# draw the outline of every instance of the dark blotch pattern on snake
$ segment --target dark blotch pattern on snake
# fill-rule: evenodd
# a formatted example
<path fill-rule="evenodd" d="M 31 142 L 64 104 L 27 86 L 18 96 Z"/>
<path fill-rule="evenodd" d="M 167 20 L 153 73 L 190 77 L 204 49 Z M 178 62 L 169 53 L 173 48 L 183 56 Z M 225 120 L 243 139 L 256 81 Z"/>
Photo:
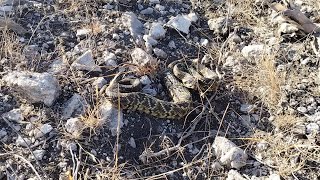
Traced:
<path fill-rule="evenodd" d="M 166 71 L 164 79 L 165 85 L 169 92 L 173 100 L 171 102 L 158 99 L 150 95 L 140 92 L 121 92 L 121 87 L 118 83 L 121 81 L 121 77 L 120 72 L 115 76 L 106 89 L 106 94 L 110 100 L 115 106 L 119 105 L 123 109 L 127 109 L 133 111 L 139 111 L 159 118 L 176 119 L 180 119 L 187 115 L 193 108 L 193 104 L 190 91 L 186 87 L 191 87 L 195 85 L 190 83 L 197 82 L 193 79 L 190 79 L 191 75 L 179 69 L 178 72 L 176 76 L 171 71 Z M 177 66 L 171 65 L 172 68 L 176 68 L 175 71 L 177 71 L 177 67 L 181 66 L 181 64 L 177 63 Z M 182 77 L 182 83 L 175 77 L 180 76 L 180 81 Z M 216 83 L 216 79 L 210 77 L 214 82 L 212 83 Z M 212 71 L 209 71 L 210 76 L 212 76 Z M 199 74 L 196 75 L 199 76 Z"/>

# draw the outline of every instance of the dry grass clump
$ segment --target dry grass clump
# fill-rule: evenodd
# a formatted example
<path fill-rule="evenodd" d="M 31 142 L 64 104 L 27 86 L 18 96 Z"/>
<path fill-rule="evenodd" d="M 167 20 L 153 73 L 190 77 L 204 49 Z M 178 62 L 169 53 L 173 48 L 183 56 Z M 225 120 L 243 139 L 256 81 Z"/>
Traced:
<path fill-rule="evenodd" d="M 252 140 L 256 143 L 256 147 L 260 146 L 259 149 L 255 149 L 254 154 L 257 160 L 277 170 L 280 176 L 284 178 L 288 178 L 289 176 L 293 176 L 301 170 L 309 168 L 315 168 L 320 161 L 320 146 L 317 145 L 308 140 L 302 139 L 293 138 L 293 134 L 290 130 L 286 133 L 268 134 L 264 133 L 262 134 L 258 133 L 254 134 Z M 261 148 L 261 147 L 265 146 L 265 148 Z M 314 162 L 314 167 L 312 166 Z"/>
<path fill-rule="evenodd" d="M 104 27 L 101 22 L 96 20 L 96 21 L 91 22 L 83 27 L 85 28 L 83 29 L 88 29 L 92 31 L 90 32 L 94 35 L 97 35 L 102 32 L 103 32 L 104 28 Z"/>
<path fill-rule="evenodd" d="M 159 66 L 158 62 L 157 64 L 148 64 L 144 66 L 139 66 L 135 65 L 134 70 L 135 68 L 134 73 L 138 76 L 148 75 L 152 76 L 156 75 L 158 71 Z"/>
<path fill-rule="evenodd" d="M 273 123 L 276 127 L 282 130 L 289 130 L 289 131 L 293 129 L 294 127 L 295 126 L 300 123 L 303 122 L 303 119 L 295 116 L 293 115 L 283 114 L 285 115 L 278 115 L 274 118 Z"/>
<path fill-rule="evenodd" d="M 245 0 L 241 1 L 233 0 L 229 0 L 230 10 L 230 15 L 234 18 L 236 22 L 240 23 L 245 27 L 255 26 L 261 22 L 261 18 L 258 18 L 257 16 L 258 10 L 259 10 L 263 9 L 263 5 L 257 5 L 255 0 Z"/>
<path fill-rule="evenodd" d="M 86 109 L 86 113 L 80 117 L 81 120 L 84 124 L 84 128 L 89 128 L 93 130 L 94 130 L 102 126 L 103 125 L 102 121 L 100 117 L 100 114 L 99 107 L 95 106 L 94 107 L 88 108 Z"/>
<path fill-rule="evenodd" d="M 61 6 L 63 4 L 65 6 L 64 11 L 67 13 L 71 12 L 70 13 L 78 12 L 84 7 L 86 3 L 81 2 L 83 1 L 73 0 L 65 0 L 61 2 Z"/>
<path fill-rule="evenodd" d="M 10 62 L 14 62 L 16 60 L 22 59 L 23 55 L 21 54 L 23 46 L 22 48 L 21 44 L 17 36 L 13 33 L 9 33 L 9 29 L 5 29 L 0 32 L 0 59 L 7 58 L 5 59 L 10 59 Z"/>
<path fill-rule="evenodd" d="M 235 77 L 235 83 L 238 88 L 247 92 L 251 95 L 260 98 L 265 105 L 272 110 L 275 110 L 277 107 L 283 94 L 281 90 L 281 86 L 284 85 L 285 75 L 277 72 L 273 61 L 275 57 L 267 55 L 260 59 L 255 66 L 249 66 L 243 69 L 243 73 L 241 76 Z"/>
<path fill-rule="evenodd" d="M 81 121 L 84 123 L 84 127 L 86 128 L 90 128 L 90 129 L 94 130 L 103 126 L 104 122 L 103 117 L 102 119 L 101 108 L 103 105 L 103 100 L 104 98 L 98 96 L 96 97 L 97 101 L 95 104 L 90 107 L 86 107 L 86 111 L 85 114 L 80 117 Z M 97 93 L 98 95 L 98 92 Z"/>

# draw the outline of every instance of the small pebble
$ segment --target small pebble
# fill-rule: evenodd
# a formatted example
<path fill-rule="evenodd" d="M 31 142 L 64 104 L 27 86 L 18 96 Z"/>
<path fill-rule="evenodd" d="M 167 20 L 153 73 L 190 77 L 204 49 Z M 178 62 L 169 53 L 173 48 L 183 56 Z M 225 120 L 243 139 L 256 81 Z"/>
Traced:
<path fill-rule="evenodd" d="M 136 148 L 136 144 L 134 139 L 132 136 L 129 140 L 128 144 L 129 142 L 129 144 L 132 148 Z"/>
<path fill-rule="evenodd" d="M 20 146 L 26 147 L 30 145 L 31 144 L 31 140 L 27 138 L 23 138 L 20 136 L 19 135 L 16 141 L 16 144 Z"/>
<path fill-rule="evenodd" d="M 316 123 L 309 123 L 306 127 L 306 132 L 307 134 L 318 133 L 320 129 L 319 125 Z"/>
<path fill-rule="evenodd" d="M 153 13 L 153 8 L 152 8 L 149 7 L 145 9 L 140 12 L 142 14 L 148 15 Z"/>
<path fill-rule="evenodd" d="M 153 51 L 156 56 L 160 58 L 164 58 L 163 59 L 167 58 L 167 54 L 161 49 L 157 48 L 154 48 Z"/>
<path fill-rule="evenodd" d="M 42 160 L 45 153 L 45 150 L 39 149 L 41 150 L 37 150 L 33 151 L 33 154 L 35 159 L 40 161 L 41 160 Z"/>
<path fill-rule="evenodd" d="M 298 107 L 297 110 L 298 111 L 302 113 L 306 113 L 307 112 L 307 108 L 305 107 Z"/>

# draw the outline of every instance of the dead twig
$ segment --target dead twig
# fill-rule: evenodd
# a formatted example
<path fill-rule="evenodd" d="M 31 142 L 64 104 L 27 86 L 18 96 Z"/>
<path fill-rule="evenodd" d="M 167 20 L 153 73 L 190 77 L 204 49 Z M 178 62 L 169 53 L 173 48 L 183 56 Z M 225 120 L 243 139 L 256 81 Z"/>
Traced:
<path fill-rule="evenodd" d="M 21 156 L 16 154 L 13 155 L 18 158 L 19 158 L 23 161 L 29 165 L 29 166 L 33 171 L 36 175 L 39 180 L 41 180 L 42 179 L 38 172 L 37 171 L 34 167 L 28 160 Z"/>
<path fill-rule="evenodd" d="M 73 177 L 73 180 L 78 180 L 77 176 L 78 174 L 79 169 L 81 162 L 81 154 L 82 150 L 83 149 L 79 148 L 79 158 L 77 158 L 77 157 L 73 152 L 71 146 L 70 149 L 70 153 L 72 157 L 73 167 L 72 173 Z"/>

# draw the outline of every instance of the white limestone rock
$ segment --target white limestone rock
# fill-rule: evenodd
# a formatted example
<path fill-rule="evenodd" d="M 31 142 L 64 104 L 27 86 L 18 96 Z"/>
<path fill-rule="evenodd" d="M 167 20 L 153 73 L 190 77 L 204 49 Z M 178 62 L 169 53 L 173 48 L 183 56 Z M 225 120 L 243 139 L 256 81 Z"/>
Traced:
<path fill-rule="evenodd" d="M 150 55 L 142 49 L 140 48 L 136 48 L 132 51 L 131 55 L 132 59 L 132 63 L 137 65 L 140 66 L 152 65 L 156 65 L 157 61 L 157 60 Z"/>
<path fill-rule="evenodd" d="M 105 85 L 108 83 L 105 79 L 104 77 L 100 77 L 96 78 L 96 79 L 93 83 L 94 88 L 96 85 L 98 89 L 100 89 Z"/>
<path fill-rule="evenodd" d="M 36 159 L 37 160 L 41 161 L 42 160 L 44 155 L 46 151 L 42 149 L 37 149 L 39 150 L 35 150 L 34 149 L 33 154 L 31 157 Z"/>
<path fill-rule="evenodd" d="M 130 32 L 132 37 L 136 39 L 137 38 L 141 37 L 144 31 L 144 27 L 143 25 L 137 17 L 133 12 L 127 12 L 122 15 L 122 21 L 123 25 L 124 25 L 128 28 Z"/>
<path fill-rule="evenodd" d="M 109 67 L 116 67 L 117 65 L 117 58 L 115 54 L 111 52 L 107 51 L 104 51 L 103 56 L 103 60 L 105 65 Z"/>
<path fill-rule="evenodd" d="M 155 39 L 156 40 L 160 39 L 164 37 L 165 37 L 166 31 L 163 27 L 164 26 L 160 23 L 152 23 L 152 25 L 149 32 L 149 35 Z"/>
<path fill-rule="evenodd" d="M 70 118 L 72 119 L 68 119 L 65 125 L 66 131 L 71 134 L 75 137 L 79 137 L 79 135 L 81 135 L 84 125 L 82 121 L 78 118 Z"/>
<path fill-rule="evenodd" d="M 166 52 L 159 48 L 154 48 L 153 51 L 156 56 L 160 58 L 164 58 L 163 59 L 167 58 L 167 53 L 164 53 Z"/>
<path fill-rule="evenodd" d="M 93 55 L 91 50 L 88 50 L 85 52 L 79 57 L 71 64 L 71 67 L 77 70 L 81 70 L 92 71 L 101 72 L 101 70 L 99 66 L 95 64 L 95 62 L 93 58 Z"/>
<path fill-rule="evenodd" d="M 24 118 L 22 113 L 20 109 L 16 108 L 18 109 L 13 109 L 10 111 L 3 114 L 2 113 L 2 117 L 6 119 L 7 120 L 16 122 L 20 122 L 23 121 Z"/>
<path fill-rule="evenodd" d="M 33 142 L 28 138 L 22 138 L 21 136 L 17 136 L 19 137 L 16 139 L 16 144 L 20 146 L 27 147 Z"/>
<path fill-rule="evenodd" d="M 45 135 L 49 133 L 53 130 L 53 128 L 50 124 L 46 123 L 47 124 L 44 124 L 38 128 L 34 129 L 34 137 L 37 139 L 44 136 Z"/>
<path fill-rule="evenodd" d="M 214 144 L 214 150 L 217 157 L 222 164 L 234 168 L 238 169 L 246 165 L 246 163 L 248 156 L 242 149 L 238 147 L 232 142 L 226 138 L 224 137 L 217 136 L 215 139 Z"/>
<path fill-rule="evenodd" d="M 195 13 L 191 13 L 187 15 L 177 15 L 177 16 L 170 19 L 166 24 L 168 26 L 186 34 L 189 34 L 189 29 L 192 23 L 197 21 L 198 19 L 197 15 Z"/>
<path fill-rule="evenodd" d="M 105 101 L 105 103 L 101 105 L 100 109 L 101 119 L 101 123 L 106 123 L 109 125 L 107 126 L 111 132 L 112 136 L 118 135 L 117 134 L 117 133 L 121 133 L 121 129 L 123 126 L 124 125 L 123 120 L 123 115 L 122 111 L 113 106 L 111 102 L 107 101 Z M 119 132 L 117 131 L 119 130 Z M 119 126 L 119 129 L 118 128 Z"/>
<path fill-rule="evenodd" d="M 270 48 L 268 46 L 261 44 L 252 44 L 254 45 L 250 45 L 243 47 L 243 49 L 241 51 L 242 54 L 245 58 L 250 59 L 258 59 L 262 57 L 264 55 L 268 55 L 270 52 Z"/>
<path fill-rule="evenodd" d="M 3 79 L 7 84 L 7 85 L 11 87 L 18 93 L 22 96 L 30 101 L 30 103 L 36 103 L 43 102 L 46 106 L 51 106 L 59 95 L 60 93 L 60 88 L 58 82 L 53 75 L 52 75 L 48 73 L 40 73 L 30 72 L 22 71 L 24 72 L 14 71 L 3 77 Z"/>

